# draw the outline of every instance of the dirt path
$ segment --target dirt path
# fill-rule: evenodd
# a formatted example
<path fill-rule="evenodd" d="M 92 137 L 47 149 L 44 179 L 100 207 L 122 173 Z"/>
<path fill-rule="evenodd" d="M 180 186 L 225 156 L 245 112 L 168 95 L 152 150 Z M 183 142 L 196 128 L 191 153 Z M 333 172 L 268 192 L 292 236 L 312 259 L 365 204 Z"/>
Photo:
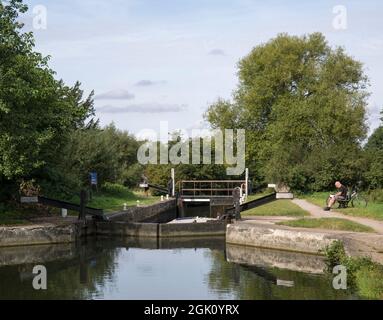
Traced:
<path fill-rule="evenodd" d="M 383 234 L 383 222 L 367 218 L 356 217 L 345 215 L 341 213 L 334 211 L 325 211 L 320 207 L 302 199 L 293 199 L 292 202 L 310 213 L 313 217 L 318 218 L 337 218 L 346 219 L 370 227 L 380 234 Z"/>

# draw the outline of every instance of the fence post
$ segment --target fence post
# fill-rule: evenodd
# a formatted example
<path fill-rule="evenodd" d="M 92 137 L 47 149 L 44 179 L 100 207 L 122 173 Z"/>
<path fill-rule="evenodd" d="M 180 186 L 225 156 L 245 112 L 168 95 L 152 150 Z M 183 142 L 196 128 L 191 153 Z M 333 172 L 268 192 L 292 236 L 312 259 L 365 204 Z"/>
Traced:
<path fill-rule="evenodd" d="M 171 196 L 174 197 L 175 195 L 175 170 L 173 167 L 171 170 L 172 189 L 172 191 Z"/>
<path fill-rule="evenodd" d="M 85 190 L 81 190 L 80 195 L 80 207 L 79 216 L 79 220 L 85 220 L 86 218 L 85 208 L 86 204 L 86 192 Z"/>
<path fill-rule="evenodd" d="M 240 188 L 236 187 L 233 191 L 233 203 L 235 210 L 235 218 L 236 220 L 240 220 L 241 219 L 241 215 L 240 210 L 241 212 L 240 203 Z"/>

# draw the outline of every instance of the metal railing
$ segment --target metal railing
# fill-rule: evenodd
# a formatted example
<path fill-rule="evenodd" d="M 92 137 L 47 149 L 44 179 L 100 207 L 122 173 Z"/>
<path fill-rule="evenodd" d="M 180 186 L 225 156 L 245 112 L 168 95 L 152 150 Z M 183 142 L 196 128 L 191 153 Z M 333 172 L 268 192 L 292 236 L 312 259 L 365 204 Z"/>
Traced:
<path fill-rule="evenodd" d="M 246 190 L 246 180 L 183 180 L 178 182 L 178 188 L 180 196 L 203 197 L 231 197 L 234 189 L 238 187 L 242 189 L 245 194 Z"/>

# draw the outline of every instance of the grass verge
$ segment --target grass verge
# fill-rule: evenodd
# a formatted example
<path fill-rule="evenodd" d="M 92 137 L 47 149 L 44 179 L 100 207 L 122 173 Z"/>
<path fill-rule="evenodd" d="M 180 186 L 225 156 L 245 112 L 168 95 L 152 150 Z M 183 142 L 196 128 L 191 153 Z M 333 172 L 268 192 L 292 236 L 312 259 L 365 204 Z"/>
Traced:
<path fill-rule="evenodd" d="M 153 204 L 160 201 L 160 196 L 146 196 L 141 192 L 131 190 L 121 185 L 115 184 L 106 183 L 99 192 L 94 192 L 91 200 L 87 204 L 87 206 L 91 207 L 104 209 L 105 212 L 119 211 L 123 209 L 125 202 L 129 206 L 136 206 L 138 200 L 140 205 L 148 205 Z M 75 196 L 69 202 L 79 203 L 79 197 Z"/>
<path fill-rule="evenodd" d="M 269 188 L 265 190 L 265 191 L 253 194 L 248 195 L 246 201 L 247 202 L 249 202 L 253 200 L 258 199 L 265 196 L 272 194 L 274 192 L 276 192 L 272 189 Z"/>
<path fill-rule="evenodd" d="M 324 229 L 333 230 L 339 230 L 359 232 L 373 232 L 375 231 L 371 228 L 355 222 L 344 219 L 336 218 L 318 218 L 320 219 L 311 218 L 309 219 L 305 218 L 296 220 L 279 222 L 278 225 L 283 225 L 291 227 L 312 228 Z"/>
<path fill-rule="evenodd" d="M 295 216 L 300 217 L 307 216 L 310 214 L 293 203 L 289 200 L 278 200 L 268 204 L 243 212 L 241 216 Z"/>
<path fill-rule="evenodd" d="M 8 205 L 6 206 L 2 206 L 1 210 L 0 211 L 0 226 L 12 226 L 28 224 L 30 223 L 29 219 L 38 216 L 39 214 L 38 210 L 35 208 L 30 206 L 26 206 L 23 208 L 16 208 Z"/>

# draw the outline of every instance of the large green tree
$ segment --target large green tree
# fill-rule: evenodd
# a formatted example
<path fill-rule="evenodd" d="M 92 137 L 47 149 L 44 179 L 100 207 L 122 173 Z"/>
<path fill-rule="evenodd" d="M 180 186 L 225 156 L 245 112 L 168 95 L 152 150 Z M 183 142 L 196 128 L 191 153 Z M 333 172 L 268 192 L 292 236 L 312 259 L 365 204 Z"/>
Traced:
<path fill-rule="evenodd" d="M 0 175 L 10 178 L 28 175 L 34 170 L 44 165 L 48 156 L 54 154 L 58 150 L 67 131 L 82 125 L 87 117 L 94 112 L 91 97 L 83 101 L 78 101 L 82 94 L 78 84 L 71 88 L 64 85 L 63 81 L 57 81 L 54 77 L 54 73 L 47 65 L 49 59 L 34 51 L 34 41 L 32 33 L 23 33 L 22 29 L 23 25 L 18 22 L 19 13 L 23 13 L 28 9 L 20 0 L 12 0 L 6 5 L 0 4 L 0 158 Z"/>
<path fill-rule="evenodd" d="M 63 82 L 55 79 L 55 73 L 48 65 L 48 57 L 43 56 L 34 50 L 34 38 L 32 32 L 23 32 L 23 24 L 19 22 L 19 15 L 25 13 L 28 8 L 19 0 L 12 0 L 5 3 L 0 2 L 0 179 L 4 185 L 8 181 L 14 182 L 21 178 L 31 177 L 54 161 L 54 157 L 59 157 L 61 148 L 66 142 L 71 131 L 86 126 L 85 120 L 94 114 L 92 94 L 87 98 L 83 99 L 83 93 L 78 82 L 72 87 L 66 86 Z"/>
<path fill-rule="evenodd" d="M 358 173 L 361 144 L 366 135 L 365 113 L 368 81 L 363 72 L 362 64 L 345 53 L 344 49 L 330 47 L 321 33 L 315 33 L 300 37 L 281 34 L 267 42 L 256 47 L 238 63 L 239 86 L 234 93 L 232 101 L 219 100 L 208 108 L 205 116 L 214 128 L 241 128 L 246 129 L 247 164 L 258 179 L 265 179 L 270 182 L 285 182 L 297 189 L 322 189 L 332 184 L 334 179 L 342 179 L 348 184 L 359 178 Z"/>
<path fill-rule="evenodd" d="M 366 167 L 365 178 L 368 185 L 371 189 L 378 188 L 383 188 L 383 118 L 382 116 L 381 120 L 381 124 L 372 134 L 369 138 L 366 144 L 365 149 Z M 383 111 L 380 113 L 383 115 Z"/>
<path fill-rule="evenodd" d="M 61 150 L 60 155 L 54 165 L 45 167 L 44 171 L 47 176 L 54 178 L 44 180 L 57 182 L 45 189 L 49 189 L 52 196 L 56 193 L 60 196 L 64 193 L 70 197 L 84 187 L 89 185 L 89 173 L 93 171 L 97 172 L 99 186 L 106 182 L 118 183 L 136 187 L 139 181 L 143 167 L 137 164 L 136 156 L 138 147 L 138 143 L 135 138 L 127 132 L 119 130 L 112 124 L 103 128 L 96 127 L 90 128 L 84 128 L 72 131 L 67 142 Z"/>

